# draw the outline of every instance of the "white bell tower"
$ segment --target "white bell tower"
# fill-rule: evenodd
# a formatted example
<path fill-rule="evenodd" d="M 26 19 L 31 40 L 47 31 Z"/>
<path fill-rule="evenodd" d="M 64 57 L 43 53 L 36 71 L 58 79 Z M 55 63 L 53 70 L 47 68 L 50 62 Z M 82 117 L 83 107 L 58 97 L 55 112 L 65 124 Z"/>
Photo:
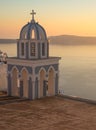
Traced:
<path fill-rule="evenodd" d="M 34 15 L 36 15 L 36 14 L 33 9 L 32 12 L 30 14 L 32 15 L 32 19 L 31 22 L 29 22 L 22 28 L 20 33 L 20 37 L 18 41 L 17 48 L 17 52 L 18 58 L 23 59 L 37 59 L 48 58 L 49 56 L 49 45 L 45 30 L 44 29 L 43 27 L 36 22 L 35 23 Z"/>

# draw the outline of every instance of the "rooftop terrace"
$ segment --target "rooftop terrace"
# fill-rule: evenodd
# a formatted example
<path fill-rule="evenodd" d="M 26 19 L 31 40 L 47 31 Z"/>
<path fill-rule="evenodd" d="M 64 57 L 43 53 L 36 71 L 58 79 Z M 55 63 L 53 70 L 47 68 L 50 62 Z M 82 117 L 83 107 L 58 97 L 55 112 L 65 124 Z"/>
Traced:
<path fill-rule="evenodd" d="M 78 101 L 73 100 L 61 97 L 57 97 L 57 96 L 55 97 L 48 97 L 32 101 L 26 101 L 10 103 L 4 105 L 0 105 L 0 129 L 3 130 L 96 130 L 96 105 Z"/>

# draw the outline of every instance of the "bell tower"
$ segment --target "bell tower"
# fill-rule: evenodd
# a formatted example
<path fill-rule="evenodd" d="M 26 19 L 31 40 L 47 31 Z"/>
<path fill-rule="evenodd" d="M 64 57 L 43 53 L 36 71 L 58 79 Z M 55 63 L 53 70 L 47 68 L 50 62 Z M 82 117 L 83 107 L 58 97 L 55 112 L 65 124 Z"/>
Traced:
<path fill-rule="evenodd" d="M 48 58 L 49 56 L 49 44 L 47 38 L 46 33 L 43 27 L 36 22 L 35 23 L 34 15 L 36 14 L 33 9 L 31 13 L 30 13 L 32 16 L 32 20 L 25 25 L 21 30 L 20 35 L 20 37 L 18 41 L 17 48 L 17 52 L 18 58 L 23 59 L 39 59 Z"/>
<path fill-rule="evenodd" d="M 7 62 L 8 67 L 7 73 L 8 71 L 8 95 L 12 96 L 16 96 L 22 98 L 26 98 L 31 100 L 44 97 L 47 96 L 53 96 L 58 94 L 58 88 L 59 68 L 59 63 L 60 57 L 53 57 L 49 56 L 49 45 L 46 33 L 44 29 L 40 24 L 36 22 L 34 17 L 36 13 L 32 9 L 31 16 L 32 14 L 32 19 L 27 24 L 22 27 L 19 38 L 17 42 L 17 57 L 8 57 Z"/>

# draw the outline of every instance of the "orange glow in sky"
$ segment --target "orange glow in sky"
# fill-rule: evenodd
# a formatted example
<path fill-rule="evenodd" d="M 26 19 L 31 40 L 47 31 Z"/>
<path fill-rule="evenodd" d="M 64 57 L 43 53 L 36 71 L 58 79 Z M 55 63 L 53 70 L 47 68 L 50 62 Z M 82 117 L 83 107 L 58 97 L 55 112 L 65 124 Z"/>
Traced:
<path fill-rule="evenodd" d="M 72 35 L 91 36 L 96 36 L 96 0 L 15 0 L 17 1 L 9 0 L 4 0 L 0 1 L 0 38 L 19 38 L 19 34 L 21 29 L 27 22 L 31 20 L 31 16 L 30 13 L 33 8 L 36 12 L 35 21 L 39 22 L 46 30 L 47 34 L 47 36 L 70 34 Z"/>

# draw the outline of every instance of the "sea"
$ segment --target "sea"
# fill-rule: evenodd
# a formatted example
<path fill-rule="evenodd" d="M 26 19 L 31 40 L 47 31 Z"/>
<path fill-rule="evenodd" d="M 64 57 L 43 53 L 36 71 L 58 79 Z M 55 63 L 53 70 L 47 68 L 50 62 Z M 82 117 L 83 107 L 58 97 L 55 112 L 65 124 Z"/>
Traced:
<path fill-rule="evenodd" d="M 51 56 L 61 57 L 61 60 L 59 62 L 59 90 L 62 94 L 67 95 L 79 97 L 94 100 L 96 100 L 96 45 L 77 45 L 70 46 L 50 44 L 49 51 L 50 56 Z M 0 43 L 0 50 L 7 53 L 8 57 L 11 57 L 16 56 L 17 51 L 17 47 L 16 43 L 10 43 L 12 44 L 6 43 Z"/>

